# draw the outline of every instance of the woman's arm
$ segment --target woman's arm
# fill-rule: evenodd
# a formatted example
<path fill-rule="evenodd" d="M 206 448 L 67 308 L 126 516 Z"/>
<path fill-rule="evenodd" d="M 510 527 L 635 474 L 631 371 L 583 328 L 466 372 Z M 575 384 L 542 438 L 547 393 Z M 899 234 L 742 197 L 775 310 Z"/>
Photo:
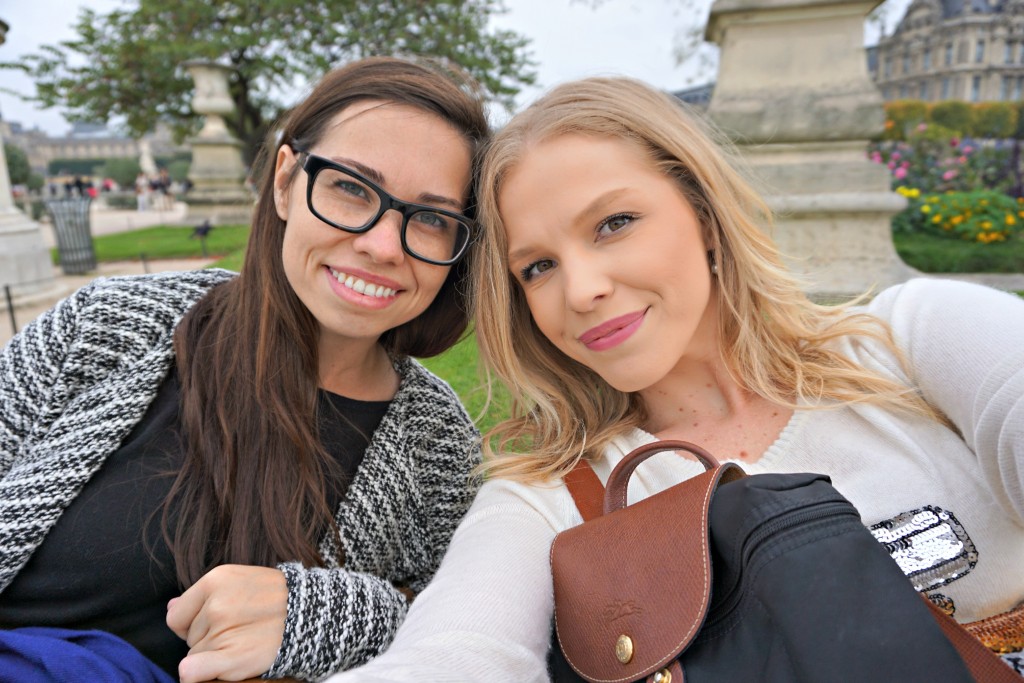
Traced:
<path fill-rule="evenodd" d="M 376 458 L 364 476 L 381 483 L 381 490 L 393 492 L 392 504 L 405 495 L 404 503 L 389 510 L 398 518 L 384 516 L 376 522 L 390 524 L 397 540 L 385 542 L 372 536 L 378 527 L 350 516 L 345 521 L 349 555 L 357 546 L 364 555 L 372 548 L 370 561 L 381 566 L 391 565 L 387 580 L 374 573 L 331 569 L 305 569 L 297 565 L 282 565 L 288 582 L 288 616 L 282 645 L 270 674 L 304 677 L 318 677 L 364 664 L 387 649 L 406 616 L 410 593 L 419 593 L 434 576 L 457 525 L 466 513 L 479 486 L 471 475 L 480 458 L 478 433 L 452 390 L 431 375 L 416 377 L 422 389 L 405 394 L 399 420 L 404 437 L 387 447 L 395 447 L 390 457 Z M 389 459 L 397 456 L 399 465 Z"/>
<path fill-rule="evenodd" d="M 78 313 L 94 287 L 87 286 L 61 301 L 23 329 L 9 341 L 0 354 L 0 475 L 7 472 L 20 449 L 25 438 L 47 408 L 55 385 L 60 374 L 69 349 L 75 337 Z"/>
<path fill-rule="evenodd" d="M 524 683 L 547 680 L 546 658 L 549 644 L 553 602 L 548 552 L 559 523 L 559 504 L 572 506 L 564 490 L 532 488 L 501 482 L 486 483 L 465 520 L 459 526 L 434 580 L 417 598 L 390 648 L 365 666 L 330 677 L 330 683 L 357 681 L 514 681 Z"/>
<path fill-rule="evenodd" d="M 1024 522 L 1024 301 L 1018 296 L 967 283 L 938 280 L 915 280 L 884 292 L 871 304 L 871 311 L 889 321 L 898 344 L 906 353 L 912 386 L 916 386 L 926 400 L 945 414 L 957 428 L 968 446 L 976 455 L 990 489 L 1006 510 Z"/>

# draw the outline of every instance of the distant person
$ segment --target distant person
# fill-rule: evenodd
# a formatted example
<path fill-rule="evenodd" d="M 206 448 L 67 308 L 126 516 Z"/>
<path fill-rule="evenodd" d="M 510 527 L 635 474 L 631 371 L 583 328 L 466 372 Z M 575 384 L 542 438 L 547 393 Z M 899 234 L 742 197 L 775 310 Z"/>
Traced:
<path fill-rule="evenodd" d="M 0 627 L 96 628 L 112 632 L 183 681 L 238 680 L 261 675 L 315 680 L 369 660 L 387 648 L 412 599 L 430 581 L 475 490 L 471 474 L 480 459 L 477 431 L 452 389 L 414 359 L 438 355 L 459 340 L 468 326 L 468 248 L 475 234 L 472 167 L 488 129 L 483 101 L 441 69 L 400 59 L 374 57 L 331 71 L 274 129 L 263 148 L 259 195 L 242 273 L 212 270 L 96 280 L 17 334 L 0 357 Z"/>
<path fill-rule="evenodd" d="M 149 179 L 144 172 L 140 171 L 137 175 L 135 182 L 135 189 L 137 201 L 137 211 L 142 212 L 147 211 L 150 207 L 150 198 L 152 193 Z"/>

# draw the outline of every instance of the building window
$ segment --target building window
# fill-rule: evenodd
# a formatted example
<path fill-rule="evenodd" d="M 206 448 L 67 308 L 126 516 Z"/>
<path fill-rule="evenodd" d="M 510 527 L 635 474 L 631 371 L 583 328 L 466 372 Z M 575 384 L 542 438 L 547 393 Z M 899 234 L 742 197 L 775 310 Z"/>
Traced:
<path fill-rule="evenodd" d="M 1024 91 L 1024 77 L 1018 77 L 1015 85 L 1013 99 L 1016 100 L 1020 100 L 1022 95 L 1022 91 Z"/>
<path fill-rule="evenodd" d="M 1012 85 L 1014 79 L 1009 76 L 1003 76 L 1001 81 L 1000 94 L 999 99 L 1004 101 L 1008 99 Z"/>
<path fill-rule="evenodd" d="M 889 86 L 885 86 L 882 88 L 882 92 L 883 100 L 889 100 L 890 98 L 890 88 Z"/>
<path fill-rule="evenodd" d="M 981 76 L 975 76 L 972 78 L 971 93 L 971 102 L 978 102 L 980 99 Z"/>
<path fill-rule="evenodd" d="M 984 61 L 985 47 L 985 40 L 979 39 L 976 44 L 975 59 L 976 62 L 980 63 Z"/>
<path fill-rule="evenodd" d="M 946 100 L 950 99 L 950 89 L 951 83 L 949 77 L 945 77 L 942 79 L 941 92 L 941 99 Z"/>
<path fill-rule="evenodd" d="M 902 73 L 906 74 L 910 73 L 910 57 L 909 52 L 904 52 L 902 59 Z"/>
<path fill-rule="evenodd" d="M 931 60 L 931 53 L 930 48 L 925 47 L 923 54 L 923 70 L 928 71 L 932 69 Z"/>
<path fill-rule="evenodd" d="M 884 62 L 884 77 L 887 79 L 891 78 L 892 74 L 892 59 L 891 55 L 886 55 Z"/>
<path fill-rule="evenodd" d="M 1014 50 L 1014 43 L 1010 42 L 1006 42 L 1004 52 L 1004 63 L 1008 64 L 1012 64 L 1014 60 L 1013 58 Z"/>
<path fill-rule="evenodd" d="M 952 42 L 948 42 L 945 47 L 945 53 L 944 62 L 946 66 L 952 65 L 953 59 L 953 55 L 954 47 Z"/>
<path fill-rule="evenodd" d="M 900 86 L 899 93 L 900 99 L 909 99 L 909 94 L 908 85 L 904 84 Z"/>

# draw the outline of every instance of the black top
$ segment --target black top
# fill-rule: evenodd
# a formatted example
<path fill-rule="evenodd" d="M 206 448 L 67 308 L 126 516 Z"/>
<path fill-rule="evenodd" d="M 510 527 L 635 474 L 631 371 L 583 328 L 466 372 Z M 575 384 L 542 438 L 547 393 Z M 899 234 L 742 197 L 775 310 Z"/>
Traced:
<path fill-rule="evenodd" d="M 181 594 L 172 557 L 159 528 L 163 504 L 183 459 L 178 418 L 180 387 L 176 371 L 171 371 L 145 415 L 60 517 L 25 566 L 0 595 L 0 628 L 39 626 L 105 630 L 125 639 L 176 679 L 178 663 L 189 649 L 165 624 L 167 601 Z M 345 482 L 354 476 L 372 434 L 388 409 L 389 402 L 358 401 L 320 390 L 319 394 L 320 436 L 326 449 L 338 462 Z M 328 498 L 335 510 L 344 490 L 328 491 Z"/>

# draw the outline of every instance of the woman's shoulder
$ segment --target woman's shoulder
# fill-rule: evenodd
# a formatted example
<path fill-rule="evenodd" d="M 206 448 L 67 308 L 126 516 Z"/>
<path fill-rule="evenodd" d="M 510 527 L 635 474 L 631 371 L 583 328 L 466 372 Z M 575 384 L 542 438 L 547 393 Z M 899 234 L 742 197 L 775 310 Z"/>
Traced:
<path fill-rule="evenodd" d="M 963 280 L 938 278 L 915 278 L 881 291 L 865 308 L 866 312 L 891 322 L 906 319 L 911 316 L 930 315 L 960 317 L 967 313 L 986 315 L 992 310 L 1000 310 L 1008 306 L 1012 308 L 1024 305 L 1018 296 L 983 285 Z"/>
<path fill-rule="evenodd" d="M 399 397 L 408 393 L 407 400 L 418 401 L 440 400 L 446 403 L 453 401 L 461 407 L 457 394 L 447 382 L 428 369 L 417 360 L 407 356 L 394 359 L 394 365 L 400 376 L 400 384 Z"/>
<path fill-rule="evenodd" d="M 156 299 L 198 298 L 215 286 L 231 279 L 237 274 L 223 269 L 201 269 L 192 271 L 171 271 L 151 274 L 104 277 L 97 278 L 84 288 L 90 292 L 90 298 L 135 296 Z"/>
<path fill-rule="evenodd" d="M 209 270 L 98 278 L 76 292 L 57 307 L 67 309 L 77 321 L 79 334 L 88 340 L 92 334 L 98 335 L 97 339 L 118 337 L 121 345 L 144 348 L 165 335 L 193 305 L 214 287 L 231 279 L 235 275 L 228 270 Z"/>

